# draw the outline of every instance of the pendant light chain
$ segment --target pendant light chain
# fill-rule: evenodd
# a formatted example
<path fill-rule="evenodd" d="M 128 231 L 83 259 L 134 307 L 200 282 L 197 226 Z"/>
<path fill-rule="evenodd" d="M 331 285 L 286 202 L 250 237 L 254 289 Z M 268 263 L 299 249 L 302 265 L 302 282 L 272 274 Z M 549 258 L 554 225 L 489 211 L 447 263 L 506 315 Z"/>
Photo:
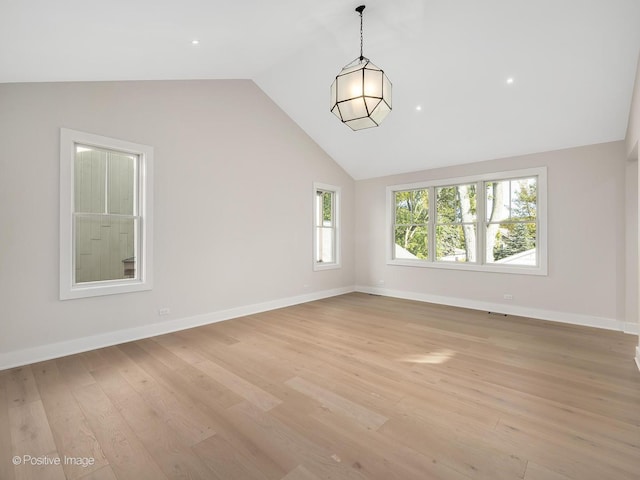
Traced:
<path fill-rule="evenodd" d="M 364 57 L 363 56 L 363 9 L 359 11 L 360 17 L 360 61 L 362 61 Z"/>

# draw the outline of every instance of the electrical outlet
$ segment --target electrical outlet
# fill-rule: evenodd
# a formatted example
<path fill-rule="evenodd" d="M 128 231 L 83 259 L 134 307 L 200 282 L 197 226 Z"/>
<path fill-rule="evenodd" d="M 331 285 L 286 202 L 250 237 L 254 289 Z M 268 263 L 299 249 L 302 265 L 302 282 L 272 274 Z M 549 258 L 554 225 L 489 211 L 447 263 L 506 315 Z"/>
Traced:
<path fill-rule="evenodd" d="M 504 296 L 503 296 L 505 300 L 511 300 L 513 299 L 513 295 L 509 294 L 504 294 Z"/>
<path fill-rule="evenodd" d="M 171 311 L 170 308 L 166 307 L 162 308 L 161 307 L 158 311 L 158 315 L 163 316 L 169 315 Z"/>

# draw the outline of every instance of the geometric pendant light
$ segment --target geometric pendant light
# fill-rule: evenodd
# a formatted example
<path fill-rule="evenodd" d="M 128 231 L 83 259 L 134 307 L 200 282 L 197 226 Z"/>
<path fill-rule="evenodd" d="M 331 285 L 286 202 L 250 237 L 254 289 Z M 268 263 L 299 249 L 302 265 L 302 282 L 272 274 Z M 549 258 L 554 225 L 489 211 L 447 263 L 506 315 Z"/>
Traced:
<path fill-rule="evenodd" d="M 391 90 L 391 83 L 383 70 L 371 63 L 369 59 L 363 56 L 363 38 L 362 17 L 365 6 L 361 5 L 355 9 L 360 15 L 360 56 L 344 67 L 338 75 L 331 86 L 331 98 L 330 111 L 353 130 L 359 130 L 379 126 L 382 121 L 392 109 Z"/>

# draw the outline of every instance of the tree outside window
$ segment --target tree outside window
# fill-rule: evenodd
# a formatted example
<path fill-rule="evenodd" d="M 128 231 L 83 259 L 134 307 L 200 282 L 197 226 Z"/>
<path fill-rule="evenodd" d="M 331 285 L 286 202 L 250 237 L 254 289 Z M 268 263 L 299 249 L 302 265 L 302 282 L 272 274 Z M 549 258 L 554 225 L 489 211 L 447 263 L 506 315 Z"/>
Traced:
<path fill-rule="evenodd" d="M 521 271 L 525 273 L 546 274 L 546 234 L 541 236 L 541 228 L 546 227 L 545 218 L 540 217 L 542 204 L 546 215 L 546 168 L 539 168 L 502 174 L 490 175 L 438 182 L 429 182 L 403 187 L 387 187 L 390 200 L 393 244 L 390 253 L 389 263 L 420 266 L 444 266 L 461 267 L 465 264 L 472 269 L 495 271 Z M 541 204 L 540 189 L 542 185 L 544 193 Z M 540 243 L 543 239 L 542 252 Z"/>

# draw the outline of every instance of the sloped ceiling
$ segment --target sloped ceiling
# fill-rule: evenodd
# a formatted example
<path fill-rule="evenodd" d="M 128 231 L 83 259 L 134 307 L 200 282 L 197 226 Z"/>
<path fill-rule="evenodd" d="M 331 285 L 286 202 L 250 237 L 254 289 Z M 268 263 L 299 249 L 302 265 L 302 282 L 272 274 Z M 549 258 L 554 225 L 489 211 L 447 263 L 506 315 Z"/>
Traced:
<path fill-rule="evenodd" d="M 640 0 L 483 0 L 373 0 L 358 2 L 342 0 L 274 0 L 268 1 L 170 0 L 0 0 L 0 82 L 232 78 L 253 79 L 287 114 L 356 179 L 624 139 L 640 43 Z M 342 67 L 359 55 L 359 18 L 354 8 L 364 2 L 364 54 L 387 73 L 394 87 L 393 110 L 380 128 L 353 132 L 329 113 L 329 86 Z"/>

